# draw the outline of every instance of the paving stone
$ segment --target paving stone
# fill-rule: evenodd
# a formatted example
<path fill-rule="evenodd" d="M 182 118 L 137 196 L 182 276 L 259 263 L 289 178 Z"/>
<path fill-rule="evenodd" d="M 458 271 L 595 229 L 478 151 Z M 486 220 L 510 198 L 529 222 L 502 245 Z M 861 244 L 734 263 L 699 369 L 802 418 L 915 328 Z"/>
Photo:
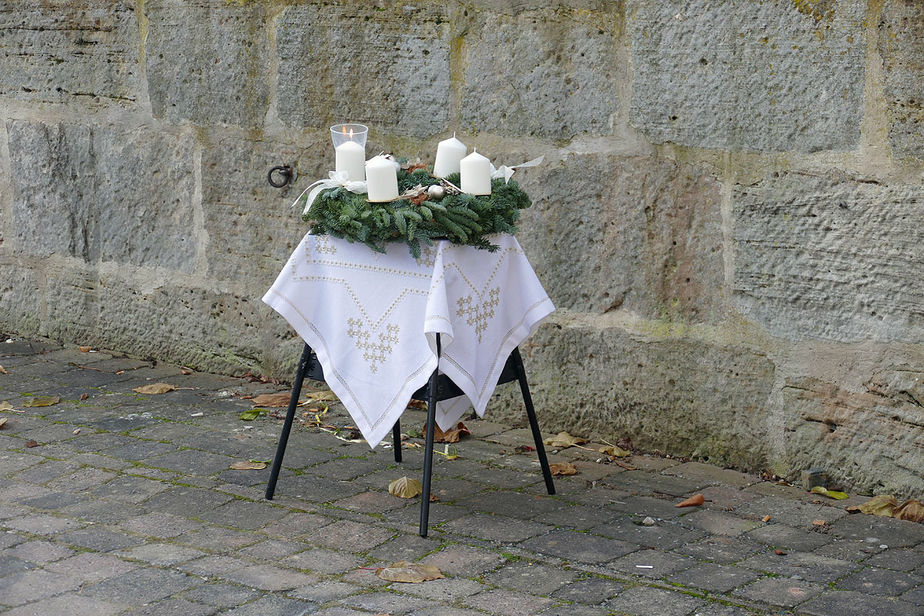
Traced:
<path fill-rule="evenodd" d="M 757 483 L 761 480 L 756 476 L 729 469 L 722 469 L 715 466 L 698 462 L 686 462 L 663 470 L 662 475 L 675 476 L 696 481 L 703 480 L 718 484 L 743 487 Z"/>
<path fill-rule="evenodd" d="M 72 554 L 72 550 L 62 545 L 39 540 L 22 543 L 3 552 L 4 556 L 11 556 L 35 563 L 40 564 L 44 564 L 64 558 Z"/>
<path fill-rule="evenodd" d="M 386 492 L 367 491 L 335 502 L 335 506 L 354 511 L 358 511 L 364 513 L 382 513 L 405 506 L 406 502 Z"/>
<path fill-rule="evenodd" d="M 771 516 L 771 522 L 783 524 L 799 528 L 811 528 L 813 521 L 821 519 L 830 523 L 848 515 L 844 508 L 833 507 L 822 504 L 808 503 L 780 497 L 766 497 L 744 504 L 736 509 L 736 513 L 760 519 L 767 515 Z"/>
<path fill-rule="evenodd" d="M 702 531 L 686 528 L 676 523 L 666 522 L 660 522 L 650 527 L 639 523 L 643 520 L 638 519 L 622 518 L 618 522 L 594 527 L 591 532 L 633 544 L 653 548 L 669 549 L 699 539 L 705 535 Z"/>
<path fill-rule="evenodd" d="M 123 445 L 107 451 L 107 454 L 119 459 L 135 461 L 141 461 L 147 458 L 176 451 L 177 447 L 175 445 L 153 441 L 136 439 L 132 439 Z"/>
<path fill-rule="evenodd" d="M 552 594 L 554 598 L 566 601 L 596 605 L 601 603 L 623 591 L 627 587 L 623 584 L 607 578 L 597 577 L 592 577 L 570 583 Z"/>
<path fill-rule="evenodd" d="M 605 483 L 611 487 L 625 490 L 638 495 L 651 496 L 658 494 L 676 497 L 685 496 L 700 490 L 713 482 L 697 478 L 686 478 L 674 477 L 638 470 L 616 474 Z"/>
<path fill-rule="evenodd" d="M 921 585 L 907 592 L 899 597 L 900 600 L 920 606 L 924 606 L 924 585 Z"/>
<path fill-rule="evenodd" d="M 830 582 L 859 568 L 857 564 L 803 552 L 791 552 L 780 555 L 771 552 L 755 555 L 739 563 L 743 567 L 779 575 L 784 575 L 815 582 Z"/>
<path fill-rule="evenodd" d="M 476 513 L 449 522 L 442 527 L 447 531 L 467 535 L 476 536 L 483 539 L 500 542 L 517 542 L 551 531 L 553 527 L 547 525 L 499 515 L 492 515 Z"/>
<path fill-rule="evenodd" d="M 173 565 L 203 556 L 205 553 L 195 549 L 163 543 L 146 543 L 146 544 L 117 552 L 117 556 L 134 560 L 140 560 L 154 565 L 161 566 Z"/>
<path fill-rule="evenodd" d="M 12 531 L 0 532 L 0 550 L 15 546 L 27 540 L 26 537 Z"/>
<path fill-rule="evenodd" d="M 110 524 L 134 517 L 147 511 L 146 506 L 122 502 L 101 499 L 99 500 L 83 500 L 63 507 L 57 512 L 63 515 L 98 524 Z"/>
<path fill-rule="evenodd" d="M 128 476 L 121 476 L 90 491 L 90 496 L 132 503 L 138 503 L 161 491 L 167 490 L 170 486 L 164 483 L 140 477 Z"/>
<path fill-rule="evenodd" d="M 697 562 L 692 558 L 654 549 L 644 549 L 619 558 L 609 563 L 609 567 L 621 573 L 658 579 L 666 577 L 674 573 L 694 566 Z"/>
<path fill-rule="evenodd" d="M 831 533 L 840 538 L 864 540 L 867 538 L 876 537 L 880 543 L 893 548 L 914 546 L 924 541 L 924 524 L 917 523 L 876 516 L 856 515 L 851 515 L 836 521 L 831 525 Z"/>
<path fill-rule="evenodd" d="M 236 461 L 235 458 L 196 450 L 181 450 L 154 457 L 145 458 L 143 462 L 148 465 L 190 475 L 208 475 L 228 469 L 231 464 Z"/>
<path fill-rule="evenodd" d="M 173 514 L 185 517 L 195 517 L 229 502 L 233 497 L 208 490 L 182 486 L 178 487 L 171 487 L 152 496 L 145 501 L 145 506 L 154 511 Z"/>
<path fill-rule="evenodd" d="M 431 538 L 423 538 L 418 535 L 402 534 L 392 540 L 380 545 L 372 550 L 368 551 L 369 556 L 378 560 L 393 562 L 401 560 L 414 561 L 434 551 L 440 547 L 440 542 Z"/>
<path fill-rule="evenodd" d="M 543 514 L 535 519 L 535 521 L 560 527 L 573 528 L 579 530 L 586 530 L 610 522 L 619 515 L 607 510 L 579 505 L 574 506 L 562 507 L 556 510 Z"/>
<path fill-rule="evenodd" d="M 825 534 L 798 529 L 781 524 L 771 524 L 759 527 L 747 533 L 746 537 L 772 546 L 795 550 L 813 550 L 831 542 L 833 538 Z"/>
<path fill-rule="evenodd" d="M 874 543 L 848 539 L 842 539 L 834 538 L 833 541 L 814 550 L 813 553 L 823 556 L 856 562 L 864 562 L 873 555 L 883 551 L 879 546 L 878 542 Z"/>
<path fill-rule="evenodd" d="M 82 468 L 78 472 L 63 476 L 48 483 L 47 487 L 54 490 L 60 490 L 74 492 L 81 492 L 90 488 L 104 483 L 116 477 L 115 473 L 101 469 L 87 468 Z"/>
<path fill-rule="evenodd" d="M 716 593 L 726 593 L 735 588 L 751 582 L 761 577 L 759 574 L 742 568 L 710 563 L 704 563 L 668 577 L 669 581 L 687 586 L 701 589 Z"/>
<path fill-rule="evenodd" d="M 363 592 L 364 588 L 341 582 L 333 581 L 320 581 L 313 585 L 297 588 L 287 592 L 291 596 L 322 604 L 338 599 L 344 598 L 356 593 Z"/>
<path fill-rule="evenodd" d="M 867 616 L 874 614 L 886 613 L 890 616 L 920 616 L 920 608 L 909 603 L 892 599 L 883 599 L 882 597 L 867 595 L 852 591 L 829 591 L 801 605 L 800 612 L 814 616 Z"/>
<path fill-rule="evenodd" d="M 206 604 L 222 608 L 231 608 L 253 600 L 262 593 L 253 589 L 233 584 L 219 582 L 204 584 L 182 594 L 182 598 L 193 602 Z"/>
<path fill-rule="evenodd" d="M 459 504 L 463 507 L 491 514 L 498 514 L 521 519 L 538 517 L 540 519 L 543 514 L 556 510 L 562 506 L 559 502 L 546 496 L 532 495 L 518 492 L 500 491 L 485 492 L 464 500 Z"/>
<path fill-rule="evenodd" d="M 471 577 L 488 571 L 507 561 L 505 558 L 496 553 L 467 546 L 457 545 L 451 545 L 438 552 L 430 555 L 423 559 L 423 562 L 437 566 L 445 574 L 454 576 Z"/>
<path fill-rule="evenodd" d="M 484 579 L 487 583 L 504 588 L 517 590 L 525 593 L 545 596 L 554 592 L 563 586 L 568 584 L 578 575 L 574 572 L 558 567 L 553 567 L 531 562 L 527 560 L 518 560 L 488 575 Z"/>
<path fill-rule="evenodd" d="M 284 517 L 266 526 L 260 530 L 261 533 L 282 539 L 290 539 L 313 531 L 332 523 L 334 520 L 324 516 L 307 513 L 298 512 L 288 514 Z"/>
<path fill-rule="evenodd" d="M 597 563 L 606 562 L 637 550 L 640 546 L 626 542 L 606 538 L 594 535 L 564 530 L 556 530 L 546 535 L 529 540 L 522 544 L 525 548 L 571 560 L 590 563 Z"/>
<path fill-rule="evenodd" d="M 434 605 L 430 601 L 417 597 L 412 597 L 391 592 L 374 592 L 372 593 L 352 595 L 341 600 L 345 605 L 377 613 L 400 614 L 407 614 L 423 608 Z"/>
<path fill-rule="evenodd" d="M 188 589 L 201 583 L 202 579 L 185 575 L 178 572 L 159 569 L 140 568 L 105 580 L 91 586 L 85 586 L 82 591 L 85 595 L 113 602 L 137 605 L 155 601 Z"/>
<path fill-rule="evenodd" d="M 35 509 L 39 509 L 47 511 L 59 510 L 63 510 L 68 507 L 74 507 L 78 505 L 87 503 L 87 500 L 77 495 L 65 492 L 55 491 L 31 498 L 25 499 L 19 501 L 23 504 Z"/>
<path fill-rule="evenodd" d="M 646 587 L 633 587 L 606 602 L 606 606 L 610 609 L 633 616 L 687 616 L 695 609 L 704 605 L 703 601 L 681 593 Z"/>
<path fill-rule="evenodd" d="M 64 475 L 70 474 L 77 470 L 79 466 L 72 463 L 61 461 L 47 461 L 43 463 L 34 465 L 14 475 L 15 480 L 29 483 L 44 484 Z"/>
<path fill-rule="evenodd" d="M 121 613 L 127 605 L 108 602 L 74 593 L 68 593 L 32 603 L 4 612 L 4 616 L 110 616 Z"/>
<path fill-rule="evenodd" d="M 744 559 L 758 552 L 768 550 L 766 545 L 740 537 L 708 536 L 702 540 L 692 543 L 688 543 L 678 547 L 677 551 L 694 556 L 703 560 L 712 561 L 722 564 L 730 564 Z"/>
<path fill-rule="evenodd" d="M 327 608 L 315 613 L 315 616 L 366 616 L 370 612 L 354 610 L 355 609 L 339 606 Z"/>
<path fill-rule="evenodd" d="M 613 511 L 629 513 L 641 518 L 650 517 L 670 520 L 690 512 L 675 507 L 675 501 L 669 501 L 664 499 L 645 496 L 623 495 L 613 492 L 611 498 L 607 498 L 606 508 Z"/>
<path fill-rule="evenodd" d="M 316 583 L 317 578 L 305 574 L 267 565 L 254 565 L 235 570 L 225 574 L 225 578 L 251 587 L 269 591 L 281 591 Z"/>
<path fill-rule="evenodd" d="M 106 554 L 88 553 L 83 553 L 45 566 L 46 570 L 66 575 L 85 583 L 94 583 L 129 572 L 136 569 L 136 565 Z"/>
<path fill-rule="evenodd" d="M 23 604 L 77 589 L 80 585 L 80 581 L 71 577 L 42 570 L 27 570 L 0 578 L 0 594 L 3 604 L 10 606 L 18 606 Z"/>
<path fill-rule="evenodd" d="M 32 515 L 6 521 L 5 525 L 12 529 L 39 535 L 52 535 L 84 526 L 80 522 L 71 519 L 54 517 L 49 515 Z"/>
<path fill-rule="evenodd" d="M 222 554 L 232 552 L 258 541 L 262 538 L 254 533 L 218 527 L 206 527 L 197 531 L 184 534 L 174 539 L 179 543 L 201 549 Z"/>
<path fill-rule="evenodd" d="M 434 580 L 421 584 L 394 583 L 389 588 L 435 601 L 455 602 L 465 597 L 471 596 L 488 589 L 486 585 L 476 581 L 459 577 L 453 577 Z M 415 615 L 422 610 L 415 610 Z"/>
<path fill-rule="evenodd" d="M 924 583 L 924 579 L 912 574 L 874 568 L 865 568 L 837 581 L 837 586 L 842 589 L 858 591 L 868 595 L 897 596 Z"/>
<path fill-rule="evenodd" d="M 690 524 L 711 534 L 717 535 L 736 536 L 759 527 L 760 522 L 721 512 L 704 510 L 700 510 L 684 516 L 682 521 L 686 524 Z"/>
<path fill-rule="evenodd" d="M 126 616 L 175 616 L 181 614 L 184 616 L 210 616 L 217 613 L 218 609 L 213 606 L 209 606 L 191 602 L 181 599 L 169 599 L 135 609 L 127 613 Z"/>
<path fill-rule="evenodd" d="M 294 553 L 303 551 L 311 547 L 305 544 L 295 542 L 276 540 L 266 540 L 242 549 L 237 553 L 242 557 L 259 560 L 264 560 L 277 561 Z"/>
<path fill-rule="evenodd" d="M 36 565 L 27 561 L 10 556 L 0 554 L 0 577 L 3 577 L 11 575 L 15 573 L 20 573 L 36 567 Z"/>
<path fill-rule="evenodd" d="M 314 573 L 325 574 L 334 574 L 346 572 L 362 565 L 364 561 L 359 557 L 347 553 L 321 548 L 313 548 L 284 558 L 281 562 L 286 566 L 310 571 Z"/>
<path fill-rule="evenodd" d="M 175 537 L 201 527 L 198 523 L 171 514 L 154 512 L 127 520 L 120 525 L 124 530 L 138 534 L 163 539 Z"/>
<path fill-rule="evenodd" d="M 367 551 L 383 543 L 395 535 L 392 531 L 367 524 L 345 520 L 341 520 L 308 534 L 303 538 L 309 542 L 321 546 L 357 552 Z"/>
<path fill-rule="evenodd" d="M 226 504 L 201 514 L 198 518 L 204 521 L 246 530 L 255 530 L 284 517 L 288 512 L 284 509 L 261 502 L 249 502 L 238 500 L 234 500 Z"/>
<path fill-rule="evenodd" d="M 535 614 L 555 604 L 554 600 L 532 596 L 519 592 L 504 590 L 490 590 L 470 597 L 463 602 L 467 605 L 493 613 L 508 616 L 519 616 L 523 614 Z"/>
<path fill-rule="evenodd" d="M 253 564 L 249 562 L 227 556 L 207 556 L 202 558 L 184 563 L 177 566 L 177 569 L 197 575 L 211 577 L 219 577 L 224 576 L 230 572 L 242 569 Z"/>
<path fill-rule="evenodd" d="M 924 551 L 916 551 L 909 549 L 888 549 L 868 558 L 864 564 L 870 566 L 902 571 L 911 571 L 924 564 Z"/>

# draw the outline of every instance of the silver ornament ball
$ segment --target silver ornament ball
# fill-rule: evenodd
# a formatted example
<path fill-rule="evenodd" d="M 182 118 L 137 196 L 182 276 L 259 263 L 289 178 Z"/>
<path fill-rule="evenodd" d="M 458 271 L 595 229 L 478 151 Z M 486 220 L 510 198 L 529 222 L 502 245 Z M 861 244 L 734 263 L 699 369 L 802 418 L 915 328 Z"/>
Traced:
<path fill-rule="evenodd" d="M 445 195 L 445 191 L 444 187 L 438 184 L 430 185 L 427 190 L 429 198 L 438 201 L 442 199 Z"/>

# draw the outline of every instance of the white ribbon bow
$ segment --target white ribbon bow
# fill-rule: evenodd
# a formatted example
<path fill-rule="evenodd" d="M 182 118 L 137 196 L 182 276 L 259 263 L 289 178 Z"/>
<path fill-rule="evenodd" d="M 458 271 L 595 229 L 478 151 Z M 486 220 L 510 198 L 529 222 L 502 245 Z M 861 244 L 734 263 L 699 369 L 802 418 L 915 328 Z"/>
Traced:
<path fill-rule="evenodd" d="M 329 179 L 316 181 L 307 187 L 304 190 L 293 203 L 291 207 L 295 207 L 306 192 L 309 192 L 302 214 L 307 214 L 316 197 L 324 190 L 339 187 L 343 187 L 351 192 L 359 194 L 363 194 L 367 193 L 367 185 L 365 181 L 352 181 L 348 180 L 347 172 L 343 171 L 338 172 L 329 171 Z"/>
<path fill-rule="evenodd" d="M 540 156 L 540 157 L 518 165 L 508 166 L 502 166 L 496 169 L 492 163 L 491 168 L 491 175 L 492 179 L 496 179 L 503 178 L 507 184 L 517 168 L 525 168 L 537 166 L 543 162 L 544 156 Z"/>

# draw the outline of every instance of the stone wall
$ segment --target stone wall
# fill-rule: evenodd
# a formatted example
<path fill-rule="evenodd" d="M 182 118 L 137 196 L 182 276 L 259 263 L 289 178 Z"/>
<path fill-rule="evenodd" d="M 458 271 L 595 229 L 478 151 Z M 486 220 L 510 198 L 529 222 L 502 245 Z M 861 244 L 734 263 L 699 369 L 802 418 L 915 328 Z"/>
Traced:
<path fill-rule="evenodd" d="M 520 239 L 559 310 L 524 348 L 544 429 L 631 437 L 637 447 L 795 477 L 801 469 L 819 465 L 852 487 L 920 496 L 924 488 L 924 5 L 915 0 L 604 1 L 600 0 L 324 0 L 25 0 L 0 6 L 0 311 L 0 328 L 9 333 L 42 335 L 230 372 L 250 370 L 286 377 L 299 347 L 285 323 L 259 301 L 306 227 L 288 206 L 299 190 L 333 165 L 327 126 L 341 120 L 363 121 L 372 127 L 369 149 L 432 157 L 437 141 L 453 131 L 497 161 L 512 163 L 545 154 L 546 165 L 518 175 L 536 202 L 524 215 Z M 295 161 L 301 177 L 296 188 L 270 189 L 264 178 L 269 166 Z M 493 417 L 520 421 L 519 406 L 498 404 Z"/>

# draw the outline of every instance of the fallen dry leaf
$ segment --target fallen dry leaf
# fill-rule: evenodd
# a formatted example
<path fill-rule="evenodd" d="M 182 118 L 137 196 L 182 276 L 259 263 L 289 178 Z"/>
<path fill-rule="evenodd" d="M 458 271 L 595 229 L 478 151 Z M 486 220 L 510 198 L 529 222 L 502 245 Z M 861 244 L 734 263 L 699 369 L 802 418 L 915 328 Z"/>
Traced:
<path fill-rule="evenodd" d="M 411 563 L 407 561 L 398 561 L 384 568 L 378 569 L 376 575 L 383 580 L 394 582 L 413 583 L 421 583 L 427 581 L 439 579 L 444 577 L 439 569 L 435 566 L 422 563 Z"/>
<path fill-rule="evenodd" d="M 811 493 L 823 495 L 833 499 L 840 500 L 844 500 L 849 498 L 848 494 L 844 492 L 832 490 L 829 490 L 821 486 L 814 486 L 810 491 Z"/>
<path fill-rule="evenodd" d="M 38 447 L 39 446 L 38 442 L 34 440 L 30 440 L 25 443 L 25 447 L 30 448 Z"/>
<path fill-rule="evenodd" d="M 434 442 L 439 443 L 458 443 L 462 436 L 467 436 L 471 434 L 470 430 L 460 421 L 454 429 L 444 432 L 441 429 L 438 424 L 435 424 L 434 429 Z M 427 427 L 425 422 L 423 430 L 426 434 Z"/>
<path fill-rule="evenodd" d="M 628 451 L 617 446 L 605 446 L 600 448 L 599 447 L 599 452 L 609 456 L 618 457 L 626 457 L 632 454 Z"/>
<path fill-rule="evenodd" d="M 60 402 L 60 397 L 56 396 L 37 396 L 26 399 L 21 405 L 28 408 L 45 407 L 51 406 Z"/>
<path fill-rule="evenodd" d="M 79 399 L 82 401 L 85 400 L 87 400 L 89 396 L 87 393 L 82 393 L 84 394 L 81 394 Z"/>
<path fill-rule="evenodd" d="M 330 402 L 335 402 L 339 400 L 336 395 L 333 391 L 327 390 L 317 391 L 309 393 L 306 397 L 306 403 L 309 401 L 319 402 L 323 401 Z"/>
<path fill-rule="evenodd" d="M 812 525 L 816 527 L 823 527 L 827 525 L 827 521 L 820 519 L 816 519 L 818 520 L 813 520 Z"/>
<path fill-rule="evenodd" d="M 8 373 L 1 364 L 0 366 L 0 374 L 8 374 Z"/>
<path fill-rule="evenodd" d="M 788 553 L 784 551 L 779 549 L 775 549 L 774 552 L 777 555 L 781 555 L 779 556 L 785 555 Z"/>
<path fill-rule="evenodd" d="M 261 470 L 266 468 L 267 464 L 264 462 L 248 460 L 249 461 L 236 461 L 230 465 L 230 469 L 235 470 Z"/>
<path fill-rule="evenodd" d="M 911 499 L 913 500 L 907 500 L 897 507 L 893 513 L 893 517 L 897 519 L 921 523 L 924 522 L 924 504 L 917 500 Z"/>
<path fill-rule="evenodd" d="M 891 517 L 894 511 L 898 506 L 897 500 L 891 495 L 876 495 L 868 501 L 860 505 L 850 506 L 845 509 L 850 513 L 855 513 L 857 512 L 870 515 L 874 515 L 886 517 Z"/>
<path fill-rule="evenodd" d="M 0 418 L 0 429 L 2 429 L 6 423 L 7 422 L 7 418 Z"/>
<path fill-rule="evenodd" d="M 137 393 L 151 395 L 159 395 L 176 390 L 176 386 L 166 383 L 160 383 L 156 383 L 137 387 L 132 390 Z"/>
<path fill-rule="evenodd" d="M 433 494 L 431 493 L 429 500 L 431 503 L 440 501 L 439 497 L 435 494 Z"/>
<path fill-rule="evenodd" d="M 397 479 L 389 483 L 388 488 L 389 493 L 398 497 L 408 499 L 416 497 L 422 493 L 422 486 L 419 480 L 409 478 L 405 476 Z"/>
<path fill-rule="evenodd" d="M 554 463 L 549 466 L 552 476 L 563 476 L 576 475 L 578 472 L 577 468 L 571 463 Z"/>
<path fill-rule="evenodd" d="M 701 494 L 697 494 L 675 505 L 678 508 L 694 506 L 700 506 L 704 504 L 705 500 L 704 496 Z"/>
<path fill-rule="evenodd" d="M 88 353 L 92 350 L 92 346 L 79 346 L 78 348 L 80 352 L 84 353 Z"/>
<path fill-rule="evenodd" d="M 291 396 L 290 392 L 279 392 L 281 393 L 269 394 L 262 394 L 255 397 L 250 402 L 255 406 L 278 408 L 288 406 Z"/>
<path fill-rule="evenodd" d="M 191 369 L 184 367 L 182 367 L 181 370 L 181 374 L 184 375 L 189 375 L 193 374 L 193 371 Z"/>
<path fill-rule="evenodd" d="M 14 410 L 14 407 L 7 401 L 2 401 L 4 402 L 0 402 L 0 411 L 3 411 Z"/>
<path fill-rule="evenodd" d="M 544 440 L 544 444 L 554 447 L 562 448 L 566 448 L 586 443 L 586 439 L 580 437 L 576 437 L 566 432 L 561 432 L 553 437 Z"/>

